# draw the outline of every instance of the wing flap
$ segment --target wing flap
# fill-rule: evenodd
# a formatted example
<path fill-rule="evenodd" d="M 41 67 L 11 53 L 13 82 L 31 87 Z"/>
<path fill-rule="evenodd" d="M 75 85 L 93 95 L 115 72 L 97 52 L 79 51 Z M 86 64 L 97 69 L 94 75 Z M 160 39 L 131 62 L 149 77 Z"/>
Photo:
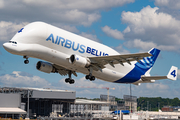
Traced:
<path fill-rule="evenodd" d="M 64 76 L 68 75 L 68 74 L 70 70 L 67 69 L 58 65 L 54 64 L 53 65 L 57 70 L 60 75 Z M 71 71 L 73 75 L 77 77 L 77 75 L 75 71 Z"/>

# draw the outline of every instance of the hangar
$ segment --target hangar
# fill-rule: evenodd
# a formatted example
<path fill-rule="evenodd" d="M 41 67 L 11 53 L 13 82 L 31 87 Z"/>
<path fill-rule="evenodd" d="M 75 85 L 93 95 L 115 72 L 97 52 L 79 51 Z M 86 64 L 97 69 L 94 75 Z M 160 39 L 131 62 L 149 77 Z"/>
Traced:
<path fill-rule="evenodd" d="M 57 105 L 61 107 L 59 109 L 61 114 L 69 113 L 70 104 L 75 103 L 76 93 L 75 91 L 61 90 L 52 89 L 46 88 L 48 89 L 40 88 L 18 88 L 6 87 L 2 87 L 4 88 L 0 88 L 0 117 L 5 118 L 9 117 L 14 118 L 19 118 L 19 116 L 29 117 L 30 116 L 38 117 L 39 116 L 49 116 L 50 113 L 55 112 L 55 110 L 58 108 L 55 108 Z M 26 114 L 26 110 L 27 112 L 27 116 L 25 116 Z"/>
<path fill-rule="evenodd" d="M 8 118 L 19 119 L 20 117 L 25 118 L 49 117 L 57 117 L 61 116 L 66 117 L 92 117 L 92 111 L 95 112 L 102 110 L 104 111 L 107 110 L 109 111 L 109 105 L 111 104 L 103 101 L 94 101 L 88 100 L 76 99 L 76 92 L 74 91 L 65 90 L 61 90 L 45 88 L 24 88 L 2 87 L 4 88 L 0 88 L 0 118 Z"/>

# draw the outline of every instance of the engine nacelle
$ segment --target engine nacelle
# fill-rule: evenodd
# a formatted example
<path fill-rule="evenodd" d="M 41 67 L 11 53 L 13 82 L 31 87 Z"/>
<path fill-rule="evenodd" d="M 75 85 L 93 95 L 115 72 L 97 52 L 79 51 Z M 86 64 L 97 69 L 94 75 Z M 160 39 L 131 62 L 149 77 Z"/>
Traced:
<path fill-rule="evenodd" d="M 73 54 L 73 55 L 70 56 L 69 62 L 74 65 L 80 67 L 88 67 L 91 63 L 89 62 L 91 61 L 86 58 L 78 55 Z"/>
<path fill-rule="evenodd" d="M 38 63 L 37 61 L 36 67 L 38 70 L 46 73 L 55 72 L 55 69 L 52 64 L 47 62 L 39 61 Z"/>

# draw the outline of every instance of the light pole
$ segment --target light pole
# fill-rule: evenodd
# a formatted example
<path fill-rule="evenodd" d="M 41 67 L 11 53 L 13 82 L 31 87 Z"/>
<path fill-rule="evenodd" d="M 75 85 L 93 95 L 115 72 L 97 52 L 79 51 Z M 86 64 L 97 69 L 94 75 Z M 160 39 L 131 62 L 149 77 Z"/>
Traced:
<path fill-rule="evenodd" d="M 160 103 L 158 101 L 158 112 L 160 108 Z"/>

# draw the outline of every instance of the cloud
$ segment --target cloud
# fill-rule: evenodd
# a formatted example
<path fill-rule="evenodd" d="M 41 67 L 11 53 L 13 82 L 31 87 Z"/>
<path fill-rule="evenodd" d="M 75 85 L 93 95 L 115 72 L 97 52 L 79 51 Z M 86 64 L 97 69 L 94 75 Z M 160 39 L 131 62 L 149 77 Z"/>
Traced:
<path fill-rule="evenodd" d="M 131 52 L 129 51 L 125 49 L 124 49 L 122 44 L 120 44 L 120 45 L 114 48 L 114 49 L 120 53 L 121 54 L 129 54 Z"/>
<path fill-rule="evenodd" d="M 101 94 L 107 95 L 107 90 L 105 89 L 101 89 L 104 87 L 115 88 L 115 90 L 110 89 L 109 91 L 111 96 L 115 96 L 121 98 L 124 96 L 122 95 L 129 95 L 130 93 L 130 84 L 121 84 L 108 82 L 97 79 L 95 81 L 91 81 L 87 80 L 83 77 L 84 78 L 75 79 L 75 84 L 69 84 L 65 83 L 64 79 L 59 80 L 59 82 L 52 86 L 59 89 L 71 90 L 76 91 L 76 96 L 79 97 L 95 98 L 99 98 Z M 141 86 L 132 85 L 132 95 L 135 96 L 140 97 L 138 96 L 151 97 L 162 97 L 166 98 L 167 94 L 168 96 L 168 97 L 172 98 L 175 96 L 179 95 L 176 88 L 170 88 L 169 84 L 165 84 L 166 81 L 170 81 L 168 80 L 166 80 L 162 82 L 157 81 L 154 83 L 146 83 L 139 85 Z M 175 81 L 171 81 L 169 82 L 173 82 Z M 173 93 L 171 92 L 174 91 Z"/>
<path fill-rule="evenodd" d="M 28 1 L 30 0 L 25 0 L 21 1 L 17 0 L 12 0 L 8 1 L 0 2 L 1 8 L 3 8 L 0 12 L 1 16 L 1 20 L 5 21 L 9 21 L 10 20 L 23 22 L 24 21 L 30 22 L 35 21 L 42 21 L 55 24 L 56 23 L 67 24 L 74 25 L 78 25 L 89 26 L 94 22 L 95 22 L 101 18 L 100 11 L 110 9 L 113 7 L 117 7 L 126 4 L 134 2 L 134 0 L 117 0 L 112 2 L 111 0 L 85 0 L 87 1 L 79 0 L 74 1 L 68 0 L 60 0 L 62 1 L 56 0 L 49 1 L 37 0 L 39 1 L 34 0 Z"/>
<path fill-rule="evenodd" d="M 86 27 L 97 21 L 101 18 L 101 16 L 100 12 L 104 10 L 108 10 L 114 7 L 122 6 L 122 5 L 131 3 L 135 1 L 136 0 L 118 0 L 113 2 L 110 0 L 85 0 L 87 1 L 80 0 L 76 0 L 74 3 L 70 0 L 60 0 L 62 1 L 56 0 L 49 1 L 37 0 L 39 1 L 34 0 L 28 1 L 30 0 L 8 0 L 10 1 L 4 0 L 0 0 L 0 12 L 1 16 L 0 23 L 0 27 L 1 31 L 0 36 L 0 44 L 1 46 L 3 42 L 10 40 L 19 29 L 28 23 L 36 21 L 42 21 L 62 28 L 75 33 L 79 33 L 79 29 L 78 31 L 76 27 L 73 26 L 80 25 L 84 26 Z M 94 35 L 94 37 L 97 42 L 98 40 Z"/>
<path fill-rule="evenodd" d="M 32 75 L 28 73 L 18 71 L 14 71 L 10 74 L 5 74 L 0 76 L 0 86 L 3 87 L 25 87 L 44 88 L 49 88 L 65 90 L 71 90 L 76 91 L 77 97 L 84 97 L 91 98 L 98 97 L 102 94 L 107 95 L 107 90 L 105 89 L 101 89 L 104 87 L 115 88 L 115 90 L 110 89 L 110 95 L 122 98 L 124 94 L 125 95 L 129 95 L 130 92 L 129 85 L 125 84 L 120 84 L 107 82 L 100 80 L 96 79 L 95 81 L 91 81 L 87 80 L 83 77 L 84 78 L 75 79 L 75 84 L 69 84 L 65 83 L 64 79 L 62 79 L 55 83 L 50 83 L 46 80 L 37 76 Z M 134 96 L 139 96 L 156 97 L 160 95 L 160 97 L 166 97 L 167 94 L 169 97 L 173 97 L 175 95 L 179 95 L 177 91 L 179 89 L 174 89 L 170 90 L 169 86 L 165 84 L 158 82 L 154 83 L 142 84 L 139 86 L 132 85 L 132 92 Z M 88 87 L 86 88 L 80 88 L 82 87 Z M 172 90 L 174 91 L 172 95 Z"/>
<path fill-rule="evenodd" d="M 180 76 L 180 69 L 178 69 L 178 74 L 177 72 L 178 75 L 178 79 Z"/>
<path fill-rule="evenodd" d="M 75 33 L 79 33 L 79 31 L 75 26 L 65 25 L 59 24 L 55 24 L 55 26 L 59 27 L 65 30 Z"/>
<path fill-rule="evenodd" d="M 180 10 L 179 12 L 180 8 L 180 1 L 178 0 L 155 0 L 155 5 L 159 7 L 159 10 L 158 8 L 157 12 L 161 12 L 169 14 L 175 18 L 179 20 L 180 20 Z"/>
<path fill-rule="evenodd" d="M 160 97 L 167 98 L 167 96 L 170 98 L 174 98 L 174 96 L 177 96 L 177 91 L 174 87 L 173 89 L 171 88 L 170 87 L 168 84 L 164 84 L 165 80 L 162 82 L 157 81 L 154 83 L 148 83 L 142 84 L 139 86 L 134 86 L 132 87 L 133 89 L 132 93 L 136 96 L 141 97 L 141 96 L 148 97 Z M 175 92 L 172 92 L 173 91 Z"/>
<path fill-rule="evenodd" d="M 83 32 L 79 35 L 85 37 L 91 40 L 98 42 L 100 42 L 100 40 L 96 37 L 98 36 L 90 34 Z"/>
<path fill-rule="evenodd" d="M 18 71 L 14 71 L 10 74 L 7 74 L 0 76 L 0 84 L 1 86 L 16 87 L 40 87 L 42 88 L 49 87 L 52 85 L 49 82 L 44 79 L 39 77 L 40 76 L 35 76 L 31 75 L 28 73 Z"/>
<path fill-rule="evenodd" d="M 127 12 L 123 11 L 122 14 L 122 21 L 128 25 L 126 29 L 125 29 L 123 33 L 125 41 L 129 41 L 125 44 L 127 45 L 131 44 L 135 44 L 136 47 L 141 49 L 147 47 L 152 47 L 152 46 L 161 48 L 161 49 L 169 51 L 179 51 L 180 47 L 179 49 L 180 41 L 179 42 L 180 37 L 180 21 L 174 18 L 170 15 L 166 13 L 160 12 L 155 12 L 160 8 L 156 7 L 152 8 L 150 6 L 146 6 L 148 7 L 144 7 L 140 12 Z M 138 44 L 139 41 L 139 46 Z M 146 46 L 141 46 L 144 45 Z"/>
<path fill-rule="evenodd" d="M 38 1 L 34 0 L 28 1 L 30 0 L 24 0 L 23 2 L 29 5 L 44 6 L 48 6 L 53 7 L 57 9 L 58 8 L 62 10 L 63 9 L 78 9 L 84 11 L 88 11 L 88 12 L 101 9 L 107 9 L 113 7 L 122 6 L 122 5 L 134 2 L 136 0 L 117 0 L 112 2 L 111 0 L 85 0 L 87 1 L 80 0 L 76 0 L 76 2 L 72 2 L 71 0 L 60 0 L 62 1 L 57 0 L 47 1 L 40 0 Z"/>
<path fill-rule="evenodd" d="M 0 23 L 0 30 L 1 28 L 0 37 L 0 42 L 10 41 L 9 40 L 14 36 L 12 35 L 16 35 L 14 34 L 21 29 L 24 25 L 29 24 L 25 22 L 23 23 L 18 23 L 20 24 L 10 22 L 2 21 Z"/>
<path fill-rule="evenodd" d="M 155 43 L 151 41 L 149 41 L 145 42 L 140 39 L 134 39 L 133 41 L 129 41 L 124 43 L 125 46 L 129 48 L 136 48 L 140 49 L 144 51 L 150 50 L 152 48 L 157 48 L 161 50 L 175 51 L 178 49 L 172 45 L 173 46 L 167 45 L 159 45 L 159 46 Z"/>
<path fill-rule="evenodd" d="M 155 5 L 162 7 L 166 7 L 170 9 L 174 9 L 179 10 L 180 8 L 180 1 L 178 0 L 155 0 Z"/>
<path fill-rule="evenodd" d="M 119 31 L 116 29 L 114 30 L 112 29 L 108 26 L 104 26 L 103 28 L 102 26 L 102 31 L 109 36 L 114 38 L 115 39 L 119 39 L 120 40 L 124 39 L 123 34 Z"/>
<path fill-rule="evenodd" d="M 0 8 L 1 10 L 4 6 L 4 0 L 0 0 Z"/>
<path fill-rule="evenodd" d="M 72 90 L 76 91 L 76 96 L 79 97 L 96 98 L 94 97 L 99 98 L 101 94 L 103 94 L 107 95 L 107 89 L 103 89 L 103 87 L 116 88 L 117 91 L 121 90 L 121 91 L 121 92 L 115 92 L 115 90 L 110 89 L 110 95 L 115 96 L 120 96 L 120 95 L 122 96 L 123 95 L 118 93 L 122 93 L 123 90 L 124 92 L 128 92 L 127 91 L 124 86 L 125 85 L 118 86 L 120 85 L 108 82 L 107 82 L 97 79 L 94 81 L 90 81 L 85 79 L 85 77 L 81 77 L 83 78 L 75 79 L 75 84 L 72 85 L 72 84 L 65 83 L 64 79 L 59 80 L 59 83 L 53 86 L 56 88 L 56 87 L 61 89 Z"/>

